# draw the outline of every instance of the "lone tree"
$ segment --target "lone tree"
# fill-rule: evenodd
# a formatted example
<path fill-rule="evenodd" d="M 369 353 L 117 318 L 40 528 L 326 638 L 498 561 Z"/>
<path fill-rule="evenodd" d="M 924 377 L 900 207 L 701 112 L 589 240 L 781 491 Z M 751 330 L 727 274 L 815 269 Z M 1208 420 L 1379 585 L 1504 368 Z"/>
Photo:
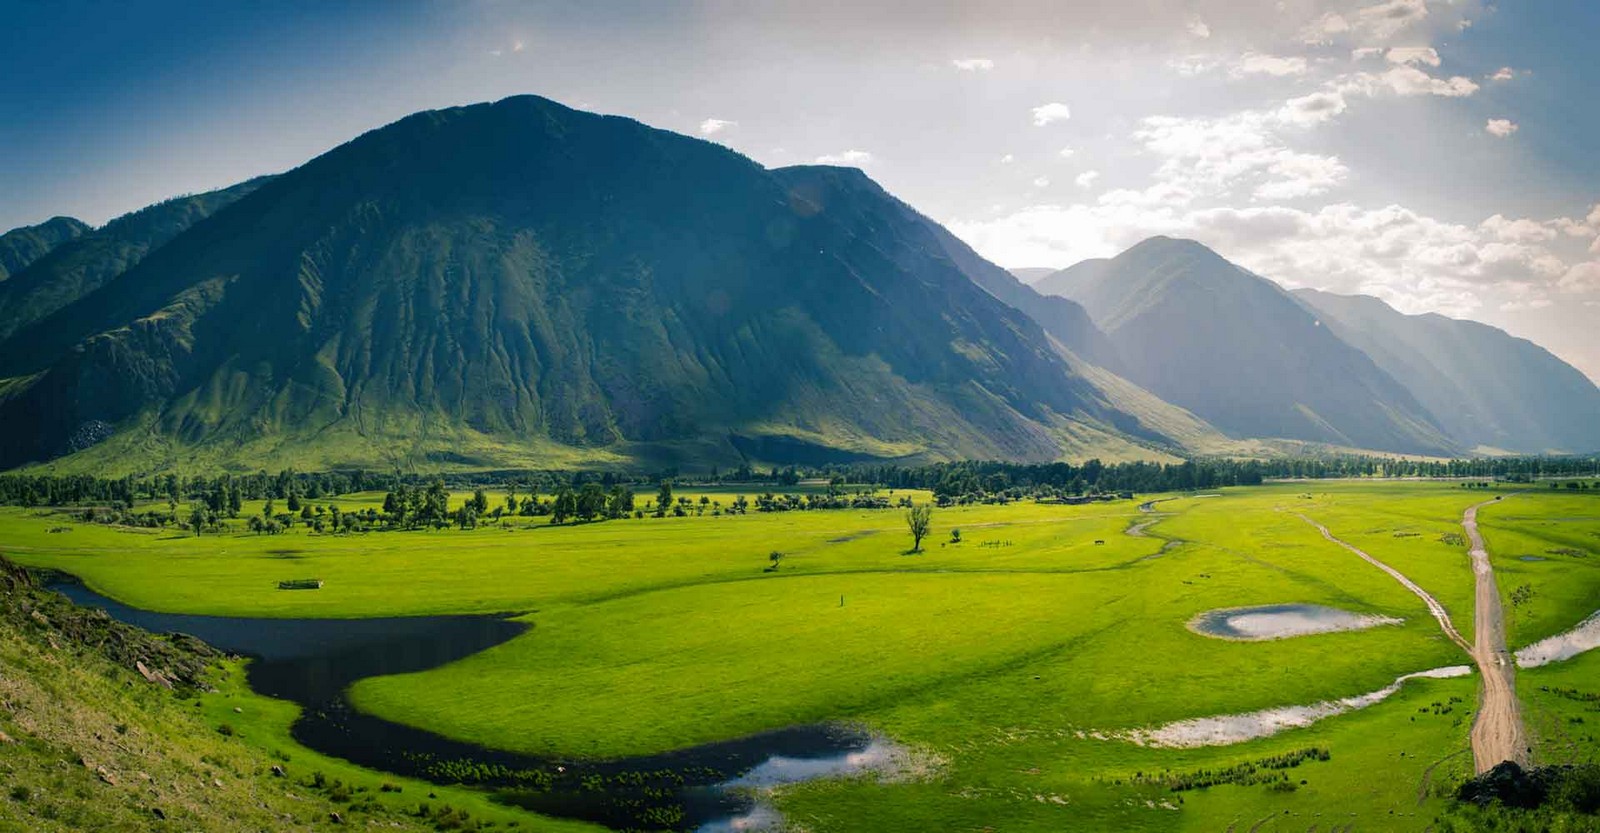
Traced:
<path fill-rule="evenodd" d="M 910 507 L 906 513 L 906 520 L 913 539 L 913 545 L 912 552 L 920 552 L 920 541 L 929 534 L 931 526 L 931 518 L 932 508 L 931 504 Z"/>

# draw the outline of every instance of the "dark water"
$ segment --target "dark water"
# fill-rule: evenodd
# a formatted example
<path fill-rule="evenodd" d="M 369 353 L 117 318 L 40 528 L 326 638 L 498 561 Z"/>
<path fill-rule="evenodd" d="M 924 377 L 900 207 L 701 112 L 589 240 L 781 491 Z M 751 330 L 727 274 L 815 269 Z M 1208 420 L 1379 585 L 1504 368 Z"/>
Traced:
<path fill-rule="evenodd" d="M 587 820 L 618 829 L 701 830 L 755 829 L 778 820 L 770 809 L 758 806 L 747 790 L 848 773 L 879 763 L 887 748 L 862 731 L 828 725 L 802 726 L 650 756 L 604 761 L 583 761 L 536 757 L 488 749 L 360 713 L 351 707 L 344 693 L 352 683 L 367 677 L 424 671 L 476 654 L 528 631 L 531 626 L 499 616 L 444 616 L 367 619 L 267 619 L 156 613 L 120 604 L 77 583 L 61 582 L 50 586 L 79 605 L 101 608 L 120 621 L 151 631 L 188 633 L 222 650 L 252 658 L 246 676 L 253 691 L 302 705 L 302 715 L 290 729 L 295 740 L 307 747 L 369 768 L 444 784 L 467 784 L 495 792 L 500 800 L 550 815 Z"/>

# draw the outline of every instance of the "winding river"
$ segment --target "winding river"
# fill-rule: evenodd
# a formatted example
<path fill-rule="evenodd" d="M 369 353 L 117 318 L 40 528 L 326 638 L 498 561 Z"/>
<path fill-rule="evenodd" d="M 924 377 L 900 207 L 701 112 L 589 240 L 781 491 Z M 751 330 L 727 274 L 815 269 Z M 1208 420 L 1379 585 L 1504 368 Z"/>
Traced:
<path fill-rule="evenodd" d="M 782 823 L 775 811 L 761 802 L 758 790 L 812 779 L 887 769 L 900 748 L 859 729 L 832 725 L 801 726 L 654 755 L 602 761 L 547 758 L 488 749 L 358 712 L 344 695 L 352 683 L 368 677 L 424 671 L 470 656 L 525 633 L 531 626 L 504 616 L 440 616 L 361 619 L 271 619 L 156 613 L 124 605 L 71 581 L 49 585 L 79 605 L 101 608 L 120 621 L 157 633 L 184 632 L 224 651 L 248 657 L 247 681 L 254 692 L 300 704 L 303 712 L 290 729 L 294 739 L 306 747 L 372 769 L 444 784 L 465 784 L 494 792 L 498 800 L 549 815 L 585 820 L 618 829 L 717 831 L 765 829 Z"/>

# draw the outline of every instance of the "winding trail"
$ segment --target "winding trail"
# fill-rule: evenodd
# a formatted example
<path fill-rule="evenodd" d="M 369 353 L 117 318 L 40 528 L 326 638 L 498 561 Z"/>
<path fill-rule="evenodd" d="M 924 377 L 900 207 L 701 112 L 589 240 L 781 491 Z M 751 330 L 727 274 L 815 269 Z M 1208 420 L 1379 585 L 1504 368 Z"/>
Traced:
<path fill-rule="evenodd" d="M 1506 645 L 1504 613 L 1488 552 L 1477 523 L 1477 513 L 1480 507 L 1496 502 L 1492 500 L 1471 506 L 1463 514 L 1462 525 L 1470 541 L 1470 556 L 1476 579 L 1475 620 L 1475 644 L 1471 652 L 1479 670 L 1483 682 L 1478 712 L 1471 731 L 1471 739 L 1476 771 L 1481 774 L 1504 761 L 1512 761 L 1525 767 L 1530 763 L 1527 739 L 1520 708 L 1515 692 L 1515 663 Z"/>
<path fill-rule="evenodd" d="M 1323 525 L 1303 514 L 1295 513 L 1303 520 L 1317 529 L 1325 539 L 1350 551 L 1369 563 L 1387 573 L 1403 586 L 1423 600 L 1430 612 L 1438 622 L 1445 635 L 1465 651 L 1475 656 L 1473 647 L 1468 644 L 1455 627 L 1447 611 L 1441 603 L 1424 589 L 1395 569 L 1351 544 L 1336 537 Z"/>
<path fill-rule="evenodd" d="M 1446 635 L 1473 658 L 1482 680 L 1479 706 L 1471 731 L 1471 744 L 1477 773 L 1482 773 L 1505 761 L 1512 761 L 1526 768 L 1530 762 L 1528 744 L 1520 707 L 1515 692 L 1515 663 L 1506 643 L 1504 614 L 1489 554 L 1477 524 L 1477 511 L 1483 506 L 1498 502 L 1498 498 L 1473 505 L 1465 510 L 1461 524 L 1470 542 L 1469 555 L 1475 577 L 1474 643 L 1469 645 L 1456 629 L 1443 605 L 1400 572 L 1332 534 L 1326 527 L 1305 515 L 1296 513 L 1300 518 L 1318 529 L 1324 538 L 1345 548 L 1388 574 L 1424 601 Z"/>

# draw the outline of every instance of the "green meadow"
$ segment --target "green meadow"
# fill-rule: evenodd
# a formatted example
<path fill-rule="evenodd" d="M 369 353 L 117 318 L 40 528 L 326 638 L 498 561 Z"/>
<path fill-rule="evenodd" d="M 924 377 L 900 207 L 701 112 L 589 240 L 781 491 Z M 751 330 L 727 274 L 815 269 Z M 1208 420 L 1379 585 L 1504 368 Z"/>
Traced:
<path fill-rule="evenodd" d="M 912 749 L 919 768 L 903 778 L 817 781 L 780 790 L 773 802 L 803 830 L 1185 830 L 1428 829 L 1447 804 L 1442 795 L 1472 770 L 1468 742 L 1477 678 L 1415 680 L 1379 704 L 1238 745 L 1175 749 L 1136 746 L 1118 733 L 1185 719 L 1315 703 L 1378 691 L 1403 674 L 1469 662 L 1409 590 L 1319 534 L 1300 514 L 1399 570 L 1441 600 L 1464 635 L 1472 635 L 1473 577 L 1458 521 L 1467 505 L 1502 496 L 1479 516 L 1506 599 L 1513 648 L 1567 629 L 1600 607 L 1600 495 L 1534 488 L 1468 489 L 1446 482 L 1308 481 L 1070 506 L 1020 502 L 935 509 L 932 533 L 914 553 L 902 510 L 826 510 L 631 519 L 561 525 L 519 515 L 475 528 L 318 535 L 299 525 L 279 535 L 134 530 L 77 521 L 52 509 L 0 508 L 0 553 L 23 564 L 69 571 L 98 592 L 158 611 L 270 617 L 360 617 L 449 613 L 515 613 L 534 627 L 503 645 L 426 673 L 363 679 L 350 694 L 363 711 L 489 747 L 570 758 L 605 758 L 663 751 L 800 724 L 837 721 L 863 725 Z M 1519 686 L 1540 761 L 1595 760 L 1597 656 L 1519 674 Z M 1363 630 L 1251 642 L 1200 636 L 1186 623 L 1210 609 L 1282 603 L 1318 604 L 1402 621 Z M 1174 792 L 1171 782 L 1314 748 L 1327 753 L 1289 768 L 1278 786 L 1236 782 Z M 211 696 L 209 710 L 249 704 L 246 739 L 290 751 L 287 715 L 235 685 Z M 382 493 L 323 498 L 346 511 L 382 505 Z M 318 591 L 278 591 L 279 580 L 320 578 Z M 706 496 L 727 506 L 738 490 L 713 489 Z"/>

